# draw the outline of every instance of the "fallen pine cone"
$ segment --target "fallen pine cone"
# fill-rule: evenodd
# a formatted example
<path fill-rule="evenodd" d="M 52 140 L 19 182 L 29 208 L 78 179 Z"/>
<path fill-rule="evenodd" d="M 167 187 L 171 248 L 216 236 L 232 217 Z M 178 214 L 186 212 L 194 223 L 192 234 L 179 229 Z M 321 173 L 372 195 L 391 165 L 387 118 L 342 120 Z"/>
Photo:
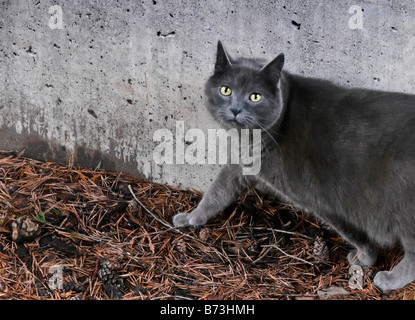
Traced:
<path fill-rule="evenodd" d="M 40 230 L 39 225 L 29 218 L 27 217 L 20 217 L 11 223 L 12 231 L 12 239 L 17 242 L 21 242 L 28 241 L 35 239 L 40 233 Z"/>
<path fill-rule="evenodd" d="M 119 276 L 116 271 L 116 270 L 120 269 L 120 265 L 116 262 L 112 261 L 108 259 L 100 259 L 100 269 L 98 272 L 98 278 L 103 284 L 103 288 L 107 296 L 111 299 L 120 299 L 123 295 L 124 285 L 123 281 Z"/>
<path fill-rule="evenodd" d="M 324 262 L 328 262 L 329 258 L 329 252 L 328 247 L 326 243 L 323 239 L 322 237 L 318 236 L 315 241 L 314 243 L 313 254 L 317 261 Z"/>
<path fill-rule="evenodd" d="M 63 289 L 65 292 L 72 291 L 79 292 L 83 292 L 85 291 L 85 287 L 83 285 L 75 283 L 76 282 L 73 281 L 63 284 Z"/>
<path fill-rule="evenodd" d="M 175 241 L 175 244 L 177 249 L 180 253 L 185 254 L 187 250 L 186 242 L 181 238 Z"/>
<path fill-rule="evenodd" d="M 199 233 L 199 237 L 201 240 L 206 242 L 211 234 L 211 230 L 208 228 L 202 228 Z"/>
<path fill-rule="evenodd" d="M 100 260 L 100 264 L 101 268 L 104 268 L 110 270 L 117 270 L 121 268 L 120 264 L 118 262 L 103 258 L 103 259 Z"/>

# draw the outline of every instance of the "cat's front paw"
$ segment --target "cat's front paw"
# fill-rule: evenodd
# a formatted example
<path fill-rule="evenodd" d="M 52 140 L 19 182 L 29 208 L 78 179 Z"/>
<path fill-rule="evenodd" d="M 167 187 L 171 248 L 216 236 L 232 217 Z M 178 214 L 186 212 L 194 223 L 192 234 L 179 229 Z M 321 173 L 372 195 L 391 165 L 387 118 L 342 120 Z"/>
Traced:
<path fill-rule="evenodd" d="M 206 224 L 208 220 L 196 209 L 190 213 L 183 212 L 181 213 L 176 214 L 173 218 L 173 225 L 176 227 L 188 227 L 186 226 L 198 227 L 202 226 Z"/>
<path fill-rule="evenodd" d="M 369 267 L 373 265 L 376 261 L 377 256 L 377 252 L 374 250 L 372 250 L 365 252 L 360 251 L 356 249 L 350 251 L 347 257 L 348 258 L 348 262 L 352 265 L 357 265 L 363 267 Z"/>
<path fill-rule="evenodd" d="M 383 291 L 395 290 L 396 289 L 400 288 L 400 284 L 398 284 L 392 271 L 381 271 L 376 274 L 376 275 L 373 281 L 373 284 L 378 288 Z"/>
<path fill-rule="evenodd" d="M 173 218 L 173 225 L 176 227 L 184 227 L 189 225 L 189 215 L 191 214 L 184 212 L 183 212 L 176 214 Z"/>

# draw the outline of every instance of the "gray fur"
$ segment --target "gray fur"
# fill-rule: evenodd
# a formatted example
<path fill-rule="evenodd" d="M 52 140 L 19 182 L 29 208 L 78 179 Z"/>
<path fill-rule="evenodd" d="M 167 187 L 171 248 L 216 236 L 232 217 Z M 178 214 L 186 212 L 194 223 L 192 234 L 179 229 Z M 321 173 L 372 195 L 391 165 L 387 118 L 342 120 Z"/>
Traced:
<path fill-rule="evenodd" d="M 224 167 L 195 210 L 190 213 L 179 213 L 172 219 L 175 226 L 201 226 L 236 200 L 241 193 L 252 185 L 263 191 L 271 191 L 283 201 L 314 215 L 333 227 L 345 240 L 356 248 L 348 255 L 349 263 L 368 266 L 375 264 L 377 255 L 375 245 L 389 246 L 399 242 L 405 251 L 405 258 L 390 271 L 381 271 L 375 276 L 374 284 L 383 291 L 401 288 L 415 280 L 415 95 L 345 88 L 324 80 L 301 77 L 282 70 L 284 59 L 282 54 L 266 66 L 262 61 L 250 59 L 232 59 L 219 42 L 215 72 L 206 83 L 207 108 L 225 128 L 249 128 L 262 129 L 262 162 L 260 174 L 253 176 L 243 176 L 240 165 L 228 165 Z M 253 92 L 261 93 L 264 98 L 254 105 L 246 98 Z M 218 90 L 223 84 L 232 88 L 232 95 L 226 98 Z M 231 108 L 239 108 L 237 116 L 232 115 Z"/>

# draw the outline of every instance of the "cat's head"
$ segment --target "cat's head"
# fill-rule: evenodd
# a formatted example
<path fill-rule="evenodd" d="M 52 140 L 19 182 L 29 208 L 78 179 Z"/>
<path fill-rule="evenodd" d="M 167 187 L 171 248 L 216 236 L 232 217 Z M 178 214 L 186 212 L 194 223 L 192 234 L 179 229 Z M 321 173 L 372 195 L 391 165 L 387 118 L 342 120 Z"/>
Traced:
<path fill-rule="evenodd" d="M 268 64 L 264 64 L 261 60 L 239 58 L 241 59 L 232 59 L 219 41 L 217 51 L 217 56 L 214 73 L 209 79 L 206 84 L 205 91 L 207 98 L 207 106 L 209 111 L 222 126 L 229 129 L 234 128 L 266 129 L 272 126 L 278 119 L 281 113 L 282 107 L 281 91 L 279 85 L 281 75 L 281 71 L 284 63 L 284 55 L 281 54 Z"/>

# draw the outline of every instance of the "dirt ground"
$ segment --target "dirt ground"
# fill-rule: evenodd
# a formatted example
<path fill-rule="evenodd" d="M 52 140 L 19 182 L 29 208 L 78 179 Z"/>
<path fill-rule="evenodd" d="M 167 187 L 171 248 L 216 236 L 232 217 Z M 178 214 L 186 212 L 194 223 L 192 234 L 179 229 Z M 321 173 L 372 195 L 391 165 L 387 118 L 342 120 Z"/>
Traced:
<path fill-rule="evenodd" d="M 118 173 L 71 168 L 53 163 L 43 163 L 10 152 L 0 151 L 0 299 L 207 299 L 263 299 L 316 300 L 323 299 L 388 300 L 415 299 L 415 282 L 401 290 L 383 293 L 373 286 L 371 281 L 378 270 L 390 269 L 403 257 L 400 248 L 382 249 L 377 263 L 374 267 L 363 270 L 361 285 L 350 287 L 355 274 L 350 274 L 346 258 L 349 248 L 337 234 L 311 217 L 271 199 L 263 198 L 253 190 L 241 196 L 237 202 L 203 228 L 179 230 L 172 227 L 171 221 L 174 214 L 181 211 L 190 212 L 202 198 L 200 193 L 159 184 Z"/>

